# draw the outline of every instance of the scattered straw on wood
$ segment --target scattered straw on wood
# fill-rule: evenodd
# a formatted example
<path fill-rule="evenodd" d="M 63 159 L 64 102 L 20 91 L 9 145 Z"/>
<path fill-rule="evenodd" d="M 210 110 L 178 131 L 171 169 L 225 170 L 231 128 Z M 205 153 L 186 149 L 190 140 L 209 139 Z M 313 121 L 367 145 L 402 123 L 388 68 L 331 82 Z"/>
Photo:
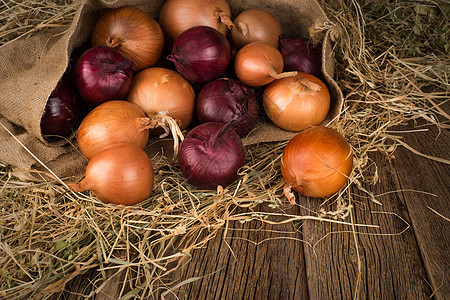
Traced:
<path fill-rule="evenodd" d="M 33 298 L 41 299 L 60 292 L 75 277 L 91 269 L 98 270 L 98 276 L 91 284 L 95 287 L 90 296 L 97 294 L 102 285 L 115 276 L 107 272 L 124 273 L 120 292 L 125 299 L 134 296 L 144 297 L 153 294 L 159 289 L 168 291 L 178 283 L 167 282 L 164 278 L 188 260 L 192 250 L 200 248 L 219 233 L 225 236 L 231 221 L 247 222 L 255 220 L 277 224 L 302 220 L 319 220 L 346 224 L 354 235 L 356 226 L 371 226 L 364 224 L 355 224 L 348 219 L 354 206 L 349 187 L 355 186 L 368 195 L 366 200 L 381 204 L 375 195 L 363 187 L 369 184 L 376 184 L 379 180 L 377 166 L 369 157 L 369 152 L 381 152 L 389 159 L 394 159 L 393 153 L 398 146 L 408 146 L 402 141 L 401 132 L 393 132 L 390 128 L 420 118 L 439 128 L 449 128 L 449 116 L 442 107 L 450 98 L 449 69 L 450 61 L 448 36 L 449 4 L 445 2 L 396 1 L 394 5 L 384 1 L 327 0 L 321 2 L 333 24 L 336 58 L 336 79 L 345 94 L 344 108 L 335 128 L 347 138 L 353 148 L 355 160 L 354 171 L 347 187 L 324 201 L 333 204 L 307 216 L 292 216 L 278 212 L 288 203 L 282 194 L 283 181 L 279 169 L 280 157 L 286 142 L 249 146 L 246 150 L 247 161 L 237 181 L 229 187 L 215 191 L 201 191 L 187 184 L 180 171 L 163 156 L 153 157 L 156 177 L 153 195 L 139 206 L 119 207 L 102 203 L 90 194 L 73 194 L 56 180 L 25 181 L 7 165 L 0 165 L 0 298 L 14 299 Z M 68 27 L 80 1 L 58 0 L 35 1 L 0 0 L 0 47 L 19 39 L 23 39 L 55 26 Z M 258 210 L 262 203 L 274 209 L 274 213 Z"/>

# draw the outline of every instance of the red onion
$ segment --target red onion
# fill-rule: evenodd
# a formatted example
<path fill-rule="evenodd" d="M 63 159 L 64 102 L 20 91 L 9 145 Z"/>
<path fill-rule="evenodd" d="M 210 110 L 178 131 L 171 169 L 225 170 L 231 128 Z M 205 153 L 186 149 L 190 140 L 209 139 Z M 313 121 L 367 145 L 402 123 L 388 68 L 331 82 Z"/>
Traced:
<path fill-rule="evenodd" d="M 321 67 L 322 66 L 321 59 L 321 51 L 319 47 L 315 46 L 311 40 L 304 38 L 289 38 L 281 36 L 279 40 L 280 49 L 284 62 L 284 67 L 283 71 L 298 71 L 311 74 L 321 79 L 323 78 Z"/>
<path fill-rule="evenodd" d="M 237 171 L 244 165 L 245 159 L 244 147 L 240 138 L 235 131 L 231 128 L 230 123 L 225 124 L 217 122 L 208 122 L 200 125 L 191 130 L 180 145 L 178 156 L 178 163 L 183 174 L 191 183 L 199 187 L 207 189 L 216 189 L 218 185 L 225 187 L 232 183 L 237 177 Z"/>
<path fill-rule="evenodd" d="M 231 47 L 226 37 L 214 28 L 206 26 L 196 26 L 185 31 L 176 39 L 172 49 L 172 54 L 168 55 L 167 59 L 175 63 L 176 68 L 179 73 L 188 80 L 192 82 L 207 82 L 217 78 L 223 74 L 228 67 L 231 56 Z"/>
<path fill-rule="evenodd" d="M 109 100 L 121 100 L 126 96 L 130 87 L 133 76 L 132 66 L 133 62 L 129 60 L 117 50 L 113 48 L 104 46 L 96 46 L 84 52 L 78 60 L 74 71 L 74 83 L 81 97 L 88 102 L 92 104 L 97 105 Z"/>
<path fill-rule="evenodd" d="M 230 119 L 234 119 L 231 125 L 238 135 L 242 137 L 249 133 L 256 123 L 258 116 L 258 104 L 254 95 L 251 89 L 236 79 L 230 78 L 221 78 L 206 84 L 201 90 L 197 97 L 196 112 L 197 118 L 201 123 L 212 122 L 218 122 L 227 123 Z"/>
<path fill-rule="evenodd" d="M 78 96 L 71 85 L 67 75 L 64 75 L 59 82 L 48 98 L 43 116 L 41 118 L 41 123 L 40 123 L 42 135 L 50 135 L 67 137 L 77 125 L 81 117 L 81 104 Z M 48 140 L 54 140 L 56 137 L 43 137 Z"/>

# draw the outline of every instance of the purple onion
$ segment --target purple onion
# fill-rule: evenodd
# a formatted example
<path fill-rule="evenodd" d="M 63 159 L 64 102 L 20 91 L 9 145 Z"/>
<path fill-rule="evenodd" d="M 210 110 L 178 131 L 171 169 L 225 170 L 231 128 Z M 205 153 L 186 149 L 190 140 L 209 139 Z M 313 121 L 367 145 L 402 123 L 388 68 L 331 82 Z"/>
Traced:
<path fill-rule="evenodd" d="M 235 131 L 231 128 L 230 123 L 225 124 L 217 122 L 208 122 L 200 125 L 191 130 L 180 145 L 178 153 L 178 163 L 183 174 L 191 183 L 201 188 L 208 189 L 216 189 L 218 185 L 225 187 L 232 183 L 237 177 L 237 171 L 244 165 L 245 159 L 244 147 L 242 141 Z"/>
<path fill-rule="evenodd" d="M 117 50 L 113 48 L 104 46 L 96 46 L 84 52 L 78 60 L 75 67 L 74 74 L 74 84 L 78 92 L 83 99 L 91 104 L 98 105 L 109 100 L 120 100 L 125 98 L 130 88 L 133 76 L 132 66 L 133 62 L 129 60 Z"/>
<path fill-rule="evenodd" d="M 321 68 L 322 64 L 321 59 L 321 51 L 319 47 L 313 45 L 311 40 L 299 37 L 300 38 L 289 38 L 282 36 L 279 38 L 280 51 L 283 57 L 284 63 L 284 67 L 283 71 L 298 71 L 308 73 L 314 75 L 320 79 L 324 77 L 323 76 Z"/>
<path fill-rule="evenodd" d="M 172 53 L 166 58 L 174 63 L 176 68 L 179 73 L 188 80 L 192 82 L 203 83 L 216 79 L 224 73 L 229 64 L 231 56 L 231 48 L 229 43 L 225 36 L 217 30 L 211 27 L 205 26 L 196 26 L 185 31 L 176 39 L 172 48 Z"/>
<path fill-rule="evenodd" d="M 231 126 L 240 137 L 247 135 L 254 127 L 258 118 L 258 104 L 254 94 L 250 88 L 238 80 L 231 78 L 220 78 L 206 84 L 201 90 L 197 97 L 196 110 L 196 115 L 200 123 L 213 122 L 219 122 L 226 123 L 233 119 Z"/>
<path fill-rule="evenodd" d="M 40 122 L 41 132 L 45 139 L 50 140 L 54 140 L 58 138 L 54 136 L 66 137 L 69 136 L 76 127 L 80 120 L 82 111 L 79 97 L 71 85 L 66 75 L 64 75 L 50 95 L 45 106 L 45 110 Z M 47 135 L 51 135 L 54 137 L 44 137 Z"/>

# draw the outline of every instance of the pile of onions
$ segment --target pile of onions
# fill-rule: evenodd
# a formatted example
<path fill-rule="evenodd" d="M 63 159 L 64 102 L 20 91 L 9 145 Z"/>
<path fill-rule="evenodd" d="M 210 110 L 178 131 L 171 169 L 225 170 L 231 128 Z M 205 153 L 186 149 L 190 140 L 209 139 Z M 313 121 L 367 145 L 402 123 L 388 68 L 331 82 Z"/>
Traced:
<path fill-rule="evenodd" d="M 93 46 L 109 46 L 117 49 L 125 55 L 129 59 L 134 62 L 134 69 L 140 70 L 151 66 L 157 62 L 161 55 L 164 47 L 164 36 L 160 26 L 151 16 L 144 11 L 136 7 L 130 6 L 124 6 L 106 12 L 98 21 L 95 26 L 92 36 L 92 42 Z"/>
<path fill-rule="evenodd" d="M 80 183 L 68 185 L 75 192 L 80 192 L 90 190 L 103 202 L 121 205 L 134 205 L 146 199 L 151 195 L 154 177 L 152 164 L 150 159 L 146 153 L 141 149 L 133 145 L 125 144 L 116 144 L 110 146 L 96 154 L 89 162 L 87 166 L 85 178 Z"/>
<path fill-rule="evenodd" d="M 325 84 L 315 76 L 305 73 L 300 72 L 295 76 L 277 80 L 269 84 L 265 89 L 263 95 L 263 104 L 265 112 L 272 122 L 282 129 L 290 131 L 300 131 L 310 126 L 318 125 L 324 120 L 328 113 L 330 105 L 330 94 Z"/>
<path fill-rule="evenodd" d="M 305 196 L 312 197 L 324 197 L 332 195 L 341 189 L 347 181 L 352 171 L 353 160 L 352 151 L 350 145 L 340 133 L 333 129 L 321 126 L 308 128 L 291 139 L 284 149 L 281 160 L 281 169 L 282 175 L 286 182 L 284 189 L 285 195 L 292 204 L 295 204 L 295 197 L 291 190 L 292 189 Z"/>
<path fill-rule="evenodd" d="M 219 122 L 226 123 L 231 120 L 231 126 L 240 137 L 247 135 L 254 127 L 258 118 L 258 104 L 255 96 L 252 90 L 238 80 L 231 78 L 220 78 L 205 85 L 198 94 L 196 106 L 196 116 L 201 123 L 212 122 Z"/>
<path fill-rule="evenodd" d="M 278 41 L 282 31 L 281 25 L 277 19 L 272 14 L 265 10 L 259 9 L 248 9 L 238 15 L 233 22 L 235 26 L 231 31 L 231 37 L 234 44 L 238 49 L 252 42 L 260 41 L 271 45 L 276 48 L 278 48 Z"/>
<path fill-rule="evenodd" d="M 284 61 L 284 71 L 297 71 L 311 74 L 321 79 L 323 76 L 321 69 L 322 64 L 321 59 L 321 49 L 309 39 L 300 37 L 296 38 L 289 38 L 282 35 L 279 40 L 280 53 L 282 54 Z"/>
<path fill-rule="evenodd" d="M 189 81 L 199 83 L 203 83 L 217 78 L 225 72 L 229 64 L 231 56 L 231 47 L 226 37 L 215 29 L 207 26 L 197 26 L 189 29 L 182 33 L 176 40 L 172 48 L 172 53 L 166 58 L 175 63 L 176 68 L 179 73 Z"/>
<path fill-rule="evenodd" d="M 230 8 L 226 0 L 169 0 L 164 3 L 159 16 L 159 21 L 169 46 L 185 31 L 193 27 L 200 26 L 208 26 L 214 28 L 224 35 L 226 35 L 229 28 L 233 28 L 233 24 L 230 18 L 231 14 Z"/>
<path fill-rule="evenodd" d="M 129 60 L 116 49 L 104 46 L 99 46 L 91 48 L 84 52 L 77 61 L 74 71 L 74 84 L 81 97 L 86 101 L 94 105 L 100 104 L 106 101 L 117 99 L 123 99 L 127 94 L 130 87 L 133 76 L 132 66 L 133 62 Z"/>
<path fill-rule="evenodd" d="M 113 100 L 104 103 L 93 109 L 83 120 L 80 125 L 77 135 L 79 149 L 86 158 L 90 159 L 100 151 L 109 146 L 120 143 L 130 144 L 142 149 L 144 148 L 148 141 L 149 134 L 148 127 L 148 121 L 143 111 L 136 104 L 121 100 Z"/>
<path fill-rule="evenodd" d="M 78 96 L 72 87 L 68 78 L 66 75 L 61 78 L 56 87 L 52 92 L 49 97 L 46 104 L 44 114 L 42 115 L 40 124 L 41 132 L 45 139 L 50 140 L 56 139 L 59 137 L 50 137 L 50 135 L 62 137 L 66 137 L 70 135 L 77 125 L 81 116 L 81 103 Z"/>
<path fill-rule="evenodd" d="M 216 122 L 210 122 L 201 124 L 190 131 L 180 146 L 178 156 L 178 164 L 183 174 L 192 184 L 205 189 L 216 189 L 218 185 L 225 187 L 232 183 L 237 177 L 237 171 L 244 165 L 245 159 L 244 147 L 240 138 L 235 131 L 231 128 L 230 123 L 225 124 Z"/>
<path fill-rule="evenodd" d="M 236 75 L 240 81 L 247 85 L 252 87 L 261 86 L 268 84 L 274 80 L 296 75 L 296 71 L 282 73 L 284 65 L 283 58 L 278 49 L 264 42 L 253 42 L 246 45 L 239 50 L 236 55 L 234 65 Z"/>
<path fill-rule="evenodd" d="M 190 83 L 183 78 L 180 74 L 172 70 L 158 67 L 153 67 L 140 71 L 135 77 L 127 98 L 130 102 L 135 104 L 149 117 L 156 127 L 162 127 L 165 131 L 167 136 L 170 130 L 174 136 L 174 147 L 177 151 L 178 143 L 178 139 L 184 139 L 181 130 L 186 128 L 191 122 L 194 116 L 195 104 L 195 93 Z M 154 134 L 160 134 L 159 131 Z"/>

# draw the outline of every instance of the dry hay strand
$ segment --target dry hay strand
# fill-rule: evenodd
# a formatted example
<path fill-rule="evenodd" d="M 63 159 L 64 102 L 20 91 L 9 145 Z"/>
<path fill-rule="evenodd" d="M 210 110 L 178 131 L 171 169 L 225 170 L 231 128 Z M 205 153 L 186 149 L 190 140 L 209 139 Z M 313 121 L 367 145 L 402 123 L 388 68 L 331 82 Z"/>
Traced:
<path fill-rule="evenodd" d="M 104 204 L 90 194 L 74 194 L 63 187 L 57 179 L 49 180 L 47 176 L 35 181 L 21 180 L 19 174 L 5 165 L 0 165 L 0 238 L 0 297 L 9 299 L 36 298 L 42 299 L 61 292 L 72 279 L 88 270 L 95 270 L 99 274 L 89 285 L 93 286 L 89 296 L 97 294 L 103 285 L 117 274 L 122 274 L 121 295 L 125 297 L 146 297 L 177 284 L 166 280 L 166 276 L 188 261 L 193 250 L 202 247 L 220 231 L 226 231 L 231 221 L 247 222 L 256 220 L 273 224 L 317 219 L 346 224 L 353 228 L 362 224 L 351 224 L 352 197 L 349 187 L 354 185 L 368 195 L 368 201 L 378 202 L 377 197 L 363 187 L 363 183 L 375 184 L 379 181 L 376 164 L 370 160 L 369 152 L 381 152 L 391 160 L 398 145 L 405 146 L 401 136 L 389 128 L 420 118 L 439 128 L 448 128 L 450 118 L 444 107 L 449 98 L 449 53 L 448 34 L 449 4 L 442 2 L 398 1 L 394 4 L 378 1 L 329 1 L 321 3 L 333 23 L 336 59 L 336 79 L 345 94 L 344 108 L 334 127 L 345 136 L 352 146 L 355 160 L 354 170 L 347 186 L 334 196 L 325 199 L 322 209 L 307 216 L 294 216 L 259 210 L 263 202 L 276 211 L 288 203 L 282 194 L 283 180 L 279 170 L 280 157 L 286 142 L 253 145 L 246 148 L 247 163 L 242 169 L 238 180 L 227 188 L 214 191 L 199 190 L 186 183 L 178 168 L 162 156 L 152 157 L 156 175 L 153 195 L 140 205 L 125 207 Z M 53 26 L 67 26 L 81 1 L 11 1 L 1 0 L 0 5 L 0 46 L 32 35 Z M 444 163 L 449 161 L 429 157 Z"/>

